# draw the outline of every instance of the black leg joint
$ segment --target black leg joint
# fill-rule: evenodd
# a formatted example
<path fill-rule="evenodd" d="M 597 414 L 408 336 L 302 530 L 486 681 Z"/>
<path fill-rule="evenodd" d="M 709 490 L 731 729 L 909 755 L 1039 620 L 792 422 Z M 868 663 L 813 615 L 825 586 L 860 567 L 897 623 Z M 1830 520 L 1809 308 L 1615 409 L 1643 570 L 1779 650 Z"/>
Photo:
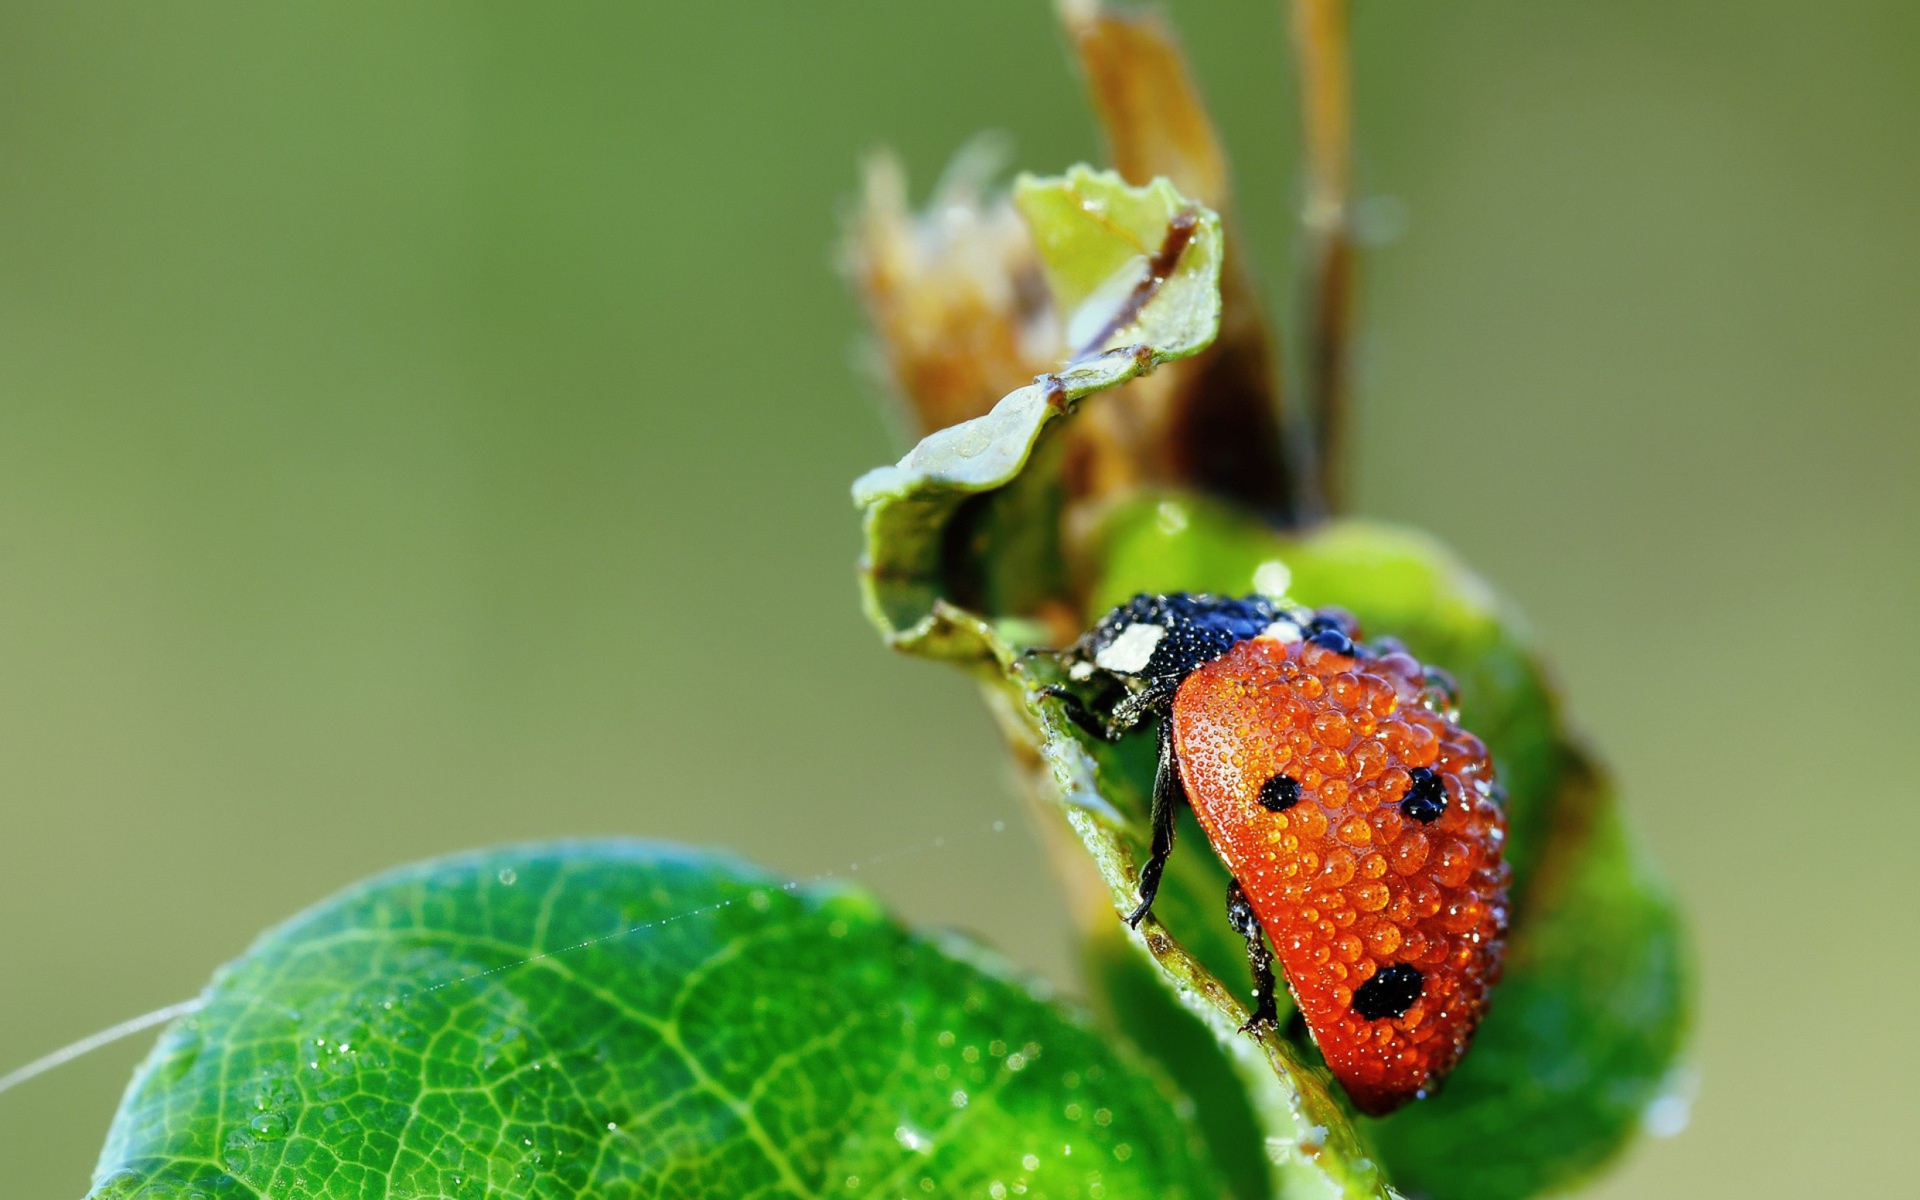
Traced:
<path fill-rule="evenodd" d="M 1254 1011 L 1241 1031 L 1248 1032 L 1262 1026 L 1272 1030 L 1277 1024 L 1277 997 L 1272 954 L 1264 939 L 1257 916 L 1237 877 L 1230 883 L 1227 894 L 1227 906 L 1230 923 L 1245 941 L 1256 994 Z"/>
<path fill-rule="evenodd" d="M 1159 749 L 1151 807 L 1151 844 L 1148 858 L 1141 871 L 1138 884 L 1140 903 L 1126 919 L 1134 928 L 1150 912 L 1174 841 L 1178 807 L 1186 800 L 1172 740 L 1172 722 L 1164 718 L 1159 726 L 1158 741 Z"/>
<path fill-rule="evenodd" d="M 1056 684 L 1044 688 L 1042 694 L 1060 701 L 1066 716 L 1085 733 L 1100 740 L 1110 742 L 1117 740 L 1119 734 L 1112 725 L 1095 714 L 1078 694 L 1061 685 Z"/>
<path fill-rule="evenodd" d="M 1126 696 L 1114 706 L 1110 720 L 1111 727 L 1119 731 L 1130 730 L 1145 721 L 1156 717 L 1165 718 L 1170 716 L 1172 702 L 1179 685 L 1179 680 L 1163 680 L 1151 683 L 1142 690 Z"/>

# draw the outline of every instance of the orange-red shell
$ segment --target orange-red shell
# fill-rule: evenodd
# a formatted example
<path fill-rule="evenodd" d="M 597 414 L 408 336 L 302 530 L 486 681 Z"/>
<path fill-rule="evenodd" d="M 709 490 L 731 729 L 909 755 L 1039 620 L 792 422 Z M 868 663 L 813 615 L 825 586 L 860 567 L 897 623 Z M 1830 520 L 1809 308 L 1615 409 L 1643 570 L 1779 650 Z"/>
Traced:
<path fill-rule="evenodd" d="M 1187 795 L 1215 850 L 1240 883 L 1283 966 L 1295 1002 L 1333 1072 L 1361 1111 L 1380 1115 L 1428 1092 L 1463 1054 L 1501 967 L 1508 910 L 1504 815 L 1492 796 L 1492 770 L 1484 744 L 1423 702 L 1426 684 L 1420 664 L 1402 652 L 1358 660 L 1306 641 L 1247 640 L 1185 678 L 1172 709 L 1174 745 Z M 1421 993 L 1401 1016 L 1367 1019 L 1353 1010 L 1354 992 L 1378 971 L 1402 962 L 1422 973 Z M 1413 769 L 1424 767 L 1440 776 L 1448 801 L 1439 819 L 1423 825 L 1400 811 Z M 1284 812 L 1269 812 L 1258 800 L 1263 783 L 1279 772 L 1300 784 L 1300 799 Z"/>

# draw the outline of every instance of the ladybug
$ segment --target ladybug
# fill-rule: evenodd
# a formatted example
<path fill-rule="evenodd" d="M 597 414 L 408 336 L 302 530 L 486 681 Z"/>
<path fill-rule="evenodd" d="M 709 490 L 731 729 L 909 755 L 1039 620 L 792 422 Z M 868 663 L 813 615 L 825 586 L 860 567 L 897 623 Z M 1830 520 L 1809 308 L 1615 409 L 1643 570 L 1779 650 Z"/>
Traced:
<path fill-rule="evenodd" d="M 1155 719 L 1159 752 L 1151 809 L 1151 848 L 1138 878 L 1139 904 L 1125 919 L 1134 926 L 1149 913 L 1173 844 L 1177 806 L 1188 803 L 1232 878 L 1227 897 L 1228 918 L 1246 943 L 1257 996 L 1247 1031 L 1276 1022 L 1273 958 L 1277 954 L 1299 1013 L 1333 1073 L 1362 1112 L 1379 1116 L 1432 1092 L 1465 1051 L 1501 969 L 1509 909 L 1503 804 L 1484 743 L 1457 724 L 1451 682 L 1388 639 L 1363 644 L 1357 622 L 1340 610 L 1305 610 L 1270 598 L 1179 594 L 1137 596 L 1107 615 L 1074 645 L 1056 653 L 1073 685 L 1047 688 L 1078 726 L 1107 741 Z"/>

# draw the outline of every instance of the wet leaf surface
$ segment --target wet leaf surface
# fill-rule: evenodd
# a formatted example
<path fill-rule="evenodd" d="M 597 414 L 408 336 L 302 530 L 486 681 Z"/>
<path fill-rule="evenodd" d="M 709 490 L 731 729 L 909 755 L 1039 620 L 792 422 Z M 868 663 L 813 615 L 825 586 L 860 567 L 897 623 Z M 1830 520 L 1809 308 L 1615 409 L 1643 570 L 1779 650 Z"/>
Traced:
<path fill-rule="evenodd" d="M 95 1200 L 425 1200 L 429 1198 L 726 1196 L 733 1197 L 1217 1197 L 1220 1187 L 1169 1089 L 1108 1037 L 1036 995 L 972 946 L 902 931 L 865 894 L 842 888 L 798 888 L 729 859 L 643 843 L 595 842 L 508 848 L 411 867 L 355 887 L 271 932 L 214 980 L 201 1013 L 172 1027 L 134 1079 L 96 1171 Z"/>

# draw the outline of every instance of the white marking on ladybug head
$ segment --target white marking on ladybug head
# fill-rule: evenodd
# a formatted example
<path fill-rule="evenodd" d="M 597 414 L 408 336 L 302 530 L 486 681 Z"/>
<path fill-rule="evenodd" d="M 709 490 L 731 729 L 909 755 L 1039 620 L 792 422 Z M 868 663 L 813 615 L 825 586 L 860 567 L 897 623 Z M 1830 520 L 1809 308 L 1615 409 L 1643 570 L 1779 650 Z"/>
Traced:
<path fill-rule="evenodd" d="M 1096 654 L 1094 662 L 1100 669 L 1121 674 L 1132 674 L 1143 670 L 1166 631 L 1162 626 L 1137 622 L 1128 626 L 1109 644 Z"/>
<path fill-rule="evenodd" d="M 1302 640 L 1302 631 L 1300 626 L 1291 620 L 1283 618 L 1272 622 L 1256 638 L 1287 644 Z"/>
<path fill-rule="evenodd" d="M 1068 674 L 1071 679 L 1078 681 L 1084 681 L 1091 678 L 1096 666 L 1091 662 L 1082 660 L 1074 662 L 1068 669 Z"/>

